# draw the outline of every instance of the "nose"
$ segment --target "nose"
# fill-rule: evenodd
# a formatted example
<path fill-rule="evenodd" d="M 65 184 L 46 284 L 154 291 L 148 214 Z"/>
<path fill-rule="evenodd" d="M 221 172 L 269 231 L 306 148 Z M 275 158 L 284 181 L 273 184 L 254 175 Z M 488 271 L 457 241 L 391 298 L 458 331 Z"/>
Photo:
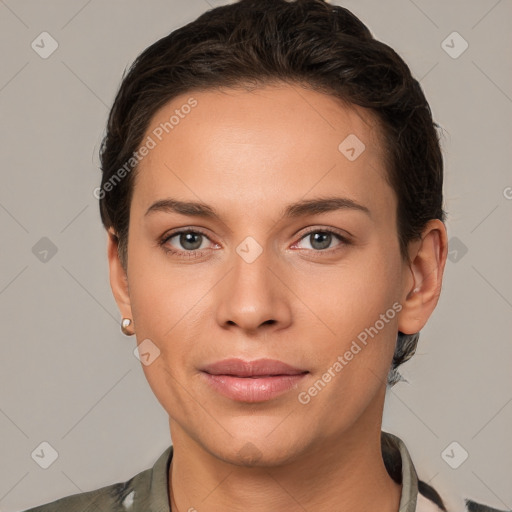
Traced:
<path fill-rule="evenodd" d="M 254 261 L 250 262 L 235 252 L 231 261 L 230 271 L 217 289 L 218 296 L 217 319 L 220 326 L 233 329 L 237 327 L 251 334 L 263 329 L 268 333 L 272 330 L 279 330 L 289 325 L 291 321 L 290 297 L 291 293 L 286 272 L 282 264 L 271 257 L 270 251 L 263 251 Z"/>

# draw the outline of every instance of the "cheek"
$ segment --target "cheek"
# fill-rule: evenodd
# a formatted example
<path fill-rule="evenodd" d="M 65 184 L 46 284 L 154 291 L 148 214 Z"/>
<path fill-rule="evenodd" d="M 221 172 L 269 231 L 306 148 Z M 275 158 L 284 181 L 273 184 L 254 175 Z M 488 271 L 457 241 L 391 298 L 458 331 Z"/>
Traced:
<path fill-rule="evenodd" d="M 149 338 L 154 345 L 158 356 L 150 365 L 141 364 L 146 378 L 154 394 L 166 411 L 187 410 L 188 394 L 184 391 L 189 380 L 196 350 L 197 332 L 194 327 L 198 323 L 197 315 L 204 306 L 201 301 L 202 289 L 195 280 L 185 279 L 178 272 L 154 266 L 145 266 L 135 273 L 130 285 L 130 297 L 138 344 Z"/>
<path fill-rule="evenodd" d="M 322 321 L 317 328 L 322 329 L 321 344 L 322 350 L 316 351 L 320 371 L 327 381 L 330 376 L 323 373 L 330 370 L 338 377 L 332 379 L 333 383 L 332 390 L 337 389 L 333 400 L 344 396 L 343 400 L 361 398 L 362 394 L 372 395 L 379 385 L 385 384 L 396 342 L 398 314 L 401 308 L 398 300 L 400 296 L 399 291 L 400 266 L 396 259 L 379 257 L 379 251 L 375 250 L 355 258 L 348 264 L 327 276 L 323 281 L 323 286 L 317 288 L 308 305 Z"/>
<path fill-rule="evenodd" d="M 148 243 L 135 229 L 130 235 L 132 243 L 129 247 L 128 264 L 129 289 L 131 308 L 138 337 L 151 338 L 161 345 L 166 338 L 172 335 L 175 326 L 182 322 L 187 322 L 187 315 L 200 297 L 198 289 L 201 283 L 191 272 L 191 266 L 185 264 L 186 269 L 182 270 L 168 259 L 162 248 L 153 246 L 155 242 Z"/>
<path fill-rule="evenodd" d="M 400 297 L 399 290 L 400 266 L 393 260 L 384 258 L 379 256 L 377 250 L 369 253 L 359 252 L 336 267 L 321 270 L 320 272 L 308 274 L 304 273 L 297 282 L 297 295 L 304 298 L 305 302 L 316 317 L 322 320 L 327 330 L 331 332 L 331 337 L 346 339 L 355 336 L 365 328 L 375 323 L 393 304 Z"/>
<path fill-rule="evenodd" d="M 157 274 L 157 278 L 146 271 L 133 281 L 130 290 L 130 298 L 137 335 L 152 339 L 159 345 L 161 350 L 166 350 L 168 344 L 166 340 L 175 340 L 179 334 L 190 321 L 194 314 L 194 310 L 201 307 L 201 303 L 198 303 L 201 297 L 196 285 L 188 281 L 184 283 L 179 277 L 170 278 L 164 274 Z"/>

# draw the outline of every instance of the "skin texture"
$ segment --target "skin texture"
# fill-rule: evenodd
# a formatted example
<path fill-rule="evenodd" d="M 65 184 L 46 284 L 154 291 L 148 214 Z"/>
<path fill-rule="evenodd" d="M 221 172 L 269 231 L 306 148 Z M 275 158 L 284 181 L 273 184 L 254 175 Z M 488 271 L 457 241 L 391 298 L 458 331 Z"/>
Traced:
<path fill-rule="evenodd" d="M 273 84 L 251 91 L 236 89 L 193 91 L 177 98 L 159 110 L 150 123 L 146 136 L 192 96 L 198 105 L 154 147 L 138 166 L 130 214 L 127 273 L 119 262 L 116 239 L 109 235 L 108 246 L 111 286 L 122 316 L 132 318 L 138 344 L 149 338 L 161 352 L 151 365 L 141 366 L 156 397 L 168 413 L 174 454 L 169 476 L 178 511 L 197 511 L 339 510 L 359 512 L 368 510 L 397 511 L 401 488 L 388 476 L 381 457 L 380 432 L 387 377 L 398 332 L 415 333 L 422 329 L 438 302 L 447 252 L 446 228 L 440 220 L 429 221 L 420 240 L 409 244 L 410 264 L 401 260 L 396 229 L 396 196 L 385 179 L 377 125 L 370 111 L 354 106 L 348 107 L 335 98 L 291 84 Z M 274 358 L 310 372 L 297 388 L 263 403 L 241 403 L 222 396 L 208 386 L 200 367 L 230 357 L 246 359 Z M 350 347 L 357 335 L 376 322 L 396 301 L 402 308 L 307 405 L 298 402 L 298 393 L 309 389 Z M 289 219 L 280 217 L 286 205 L 300 200 L 331 196 L 347 197 L 367 207 L 371 213 L 345 209 Z M 157 211 L 144 215 L 153 202 L 170 197 L 184 201 L 201 201 L 218 210 L 221 220 Z M 180 243 L 179 234 L 160 246 L 158 241 L 175 228 L 201 229 L 207 236 L 195 238 L 196 257 L 167 254 L 164 247 L 186 252 L 192 244 Z M 357 159 L 351 162 L 337 148 L 349 134 L 355 134 L 367 147 Z M 250 264 L 235 249 L 249 236 L 256 240 L 263 252 Z M 347 245 L 334 235 L 322 246 L 306 233 L 314 227 L 314 234 L 330 228 L 351 241 Z"/>

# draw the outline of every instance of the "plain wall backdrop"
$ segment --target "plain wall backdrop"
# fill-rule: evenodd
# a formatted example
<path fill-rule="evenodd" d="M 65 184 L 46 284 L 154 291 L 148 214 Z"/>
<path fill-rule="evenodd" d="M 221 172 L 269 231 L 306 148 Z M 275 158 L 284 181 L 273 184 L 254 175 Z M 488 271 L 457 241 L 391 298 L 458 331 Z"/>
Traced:
<path fill-rule="evenodd" d="M 0 310 L 1 332 L 0 383 L 0 511 L 11 512 L 127 479 L 150 466 L 170 443 L 167 415 L 153 394 L 133 353 L 136 339 L 123 336 L 119 328 L 120 317 L 108 283 L 106 240 L 93 190 L 100 184 L 98 152 L 108 112 L 125 68 L 151 43 L 220 3 L 212 0 L 31 0 L 0 0 L 0 141 L 1 145 L 0 218 Z M 419 477 L 436 487 L 451 510 L 462 510 L 464 496 L 504 510 L 512 508 L 512 385 L 511 381 L 512 345 L 512 157 L 512 2 L 504 0 L 389 0 L 349 0 L 333 2 L 351 9 L 379 39 L 391 46 L 403 57 L 424 89 L 435 119 L 444 128 L 445 202 L 450 251 L 439 305 L 421 334 L 417 354 L 401 368 L 405 379 L 388 392 L 383 429 L 402 437 L 410 451 Z M 56 450 L 58 458 L 44 470 L 31 455 L 45 441 Z"/>

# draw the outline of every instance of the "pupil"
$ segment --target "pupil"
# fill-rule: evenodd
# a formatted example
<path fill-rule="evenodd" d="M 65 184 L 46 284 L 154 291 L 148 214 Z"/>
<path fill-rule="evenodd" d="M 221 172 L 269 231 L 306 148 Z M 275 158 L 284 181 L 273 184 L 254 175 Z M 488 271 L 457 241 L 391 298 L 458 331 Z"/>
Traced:
<path fill-rule="evenodd" d="M 320 249 L 324 249 L 329 247 L 332 234 L 328 233 L 316 233 L 312 235 L 314 240 L 313 239 L 312 245 L 314 248 Z M 315 248 L 315 244 L 317 242 L 320 241 L 320 247 L 316 246 Z M 323 241 L 322 243 L 322 239 L 323 237 Z"/>
<path fill-rule="evenodd" d="M 193 238 L 196 237 L 200 237 L 203 235 L 192 233 L 181 234 L 180 244 L 181 242 L 182 246 L 190 250 L 195 250 L 199 248 L 201 244 L 200 241 L 197 244 L 197 240 L 194 244 Z M 192 244 L 192 247 L 191 247 L 186 244 Z"/>

